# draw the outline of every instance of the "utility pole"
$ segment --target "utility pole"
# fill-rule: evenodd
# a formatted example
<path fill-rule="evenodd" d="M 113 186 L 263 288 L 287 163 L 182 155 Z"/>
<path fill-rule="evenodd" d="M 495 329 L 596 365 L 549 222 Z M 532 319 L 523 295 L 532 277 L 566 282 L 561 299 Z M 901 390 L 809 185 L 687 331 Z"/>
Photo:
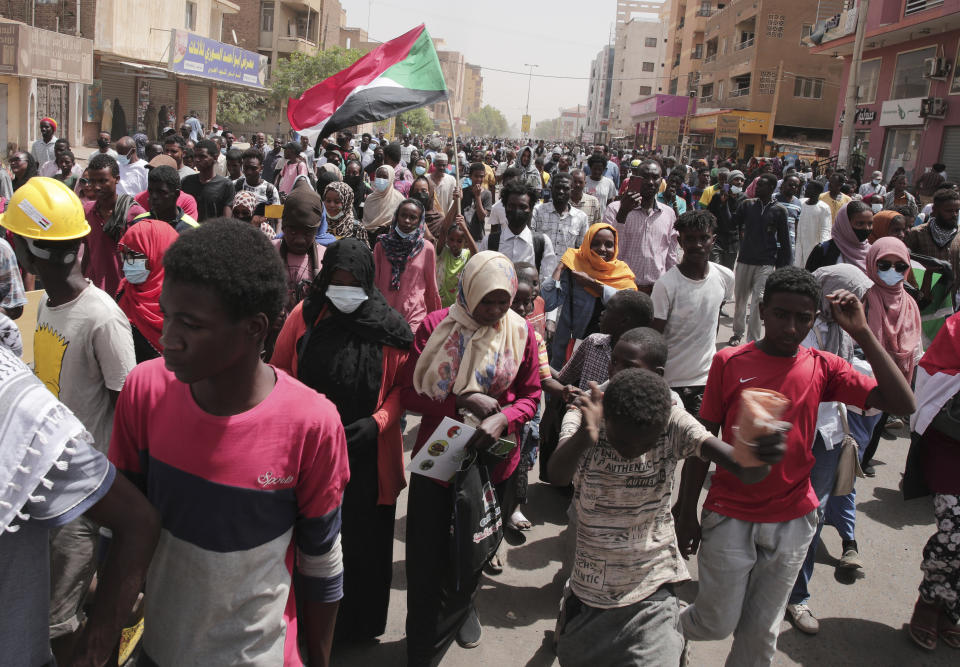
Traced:
<path fill-rule="evenodd" d="M 851 167 L 850 162 L 851 149 L 855 135 L 855 120 L 858 82 L 865 38 L 865 30 L 869 5 L 869 0 L 859 0 L 857 15 L 857 25 L 853 52 L 848 77 L 844 109 L 844 121 L 843 132 L 839 146 L 838 153 L 837 166 Z"/>
<path fill-rule="evenodd" d="M 775 84 L 775 88 L 770 117 L 768 124 L 767 141 L 772 144 L 774 139 L 774 129 L 776 116 L 778 109 L 783 73 L 783 60 L 780 60 L 778 65 L 777 78 Z M 774 155 L 776 154 L 774 150 Z"/>
<path fill-rule="evenodd" d="M 528 79 L 528 90 L 525 111 L 525 115 L 529 117 L 529 105 L 532 82 L 532 74 L 533 68 L 539 67 L 539 65 L 533 64 L 524 64 L 524 66 L 529 68 Z M 528 138 L 532 131 L 528 131 Z"/>

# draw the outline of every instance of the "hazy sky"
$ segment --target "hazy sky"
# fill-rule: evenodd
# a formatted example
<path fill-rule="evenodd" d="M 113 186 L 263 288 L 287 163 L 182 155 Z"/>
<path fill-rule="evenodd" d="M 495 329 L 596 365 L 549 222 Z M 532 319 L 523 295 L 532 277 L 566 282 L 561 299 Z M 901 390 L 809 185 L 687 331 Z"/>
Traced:
<path fill-rule="evenodd" d="M 526 101 L 528 76 L 493 72 L 486 67 L 526 73 L 525 63 L 536 64 L 530 98 L 530 111 L 533 123 L 558 116 L 560 108 L 586 104 L 590 62 L 607 42 L 616 16 L 616 0 L 487 0 L 476 2 L 424 0 L 403 2 L 399 0 L 341 0 L 350 27 L 368 28 L 368 7 L 370 39 L 385 41 L 398 36 L 424 22 L 432 37 L 445 39 L 447 49 L 462 52 L 469 63 L 483 67 L 483 102 L 502 110 L 510 124 L 519 125 Z M 535 74 L 584 77 L 580 80 L 538 78 Z"/>

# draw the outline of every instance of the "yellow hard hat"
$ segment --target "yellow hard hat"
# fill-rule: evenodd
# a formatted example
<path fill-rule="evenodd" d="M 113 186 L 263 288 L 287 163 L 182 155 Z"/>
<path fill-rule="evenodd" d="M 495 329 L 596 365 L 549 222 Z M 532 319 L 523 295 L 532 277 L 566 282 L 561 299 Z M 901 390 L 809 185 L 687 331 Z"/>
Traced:
<path fill-rule="evenodd" d="M 26 238 L 59 241 L 81 238 L 89 234 L 91 228 L 86 220 L 83 206 L 77 195 L 62 182 L 52 178 L 42 177 L 33 177 L 17 190 L 7 204 L 5 213 L 0 216 L 0 224 L 15 234 Z"/>

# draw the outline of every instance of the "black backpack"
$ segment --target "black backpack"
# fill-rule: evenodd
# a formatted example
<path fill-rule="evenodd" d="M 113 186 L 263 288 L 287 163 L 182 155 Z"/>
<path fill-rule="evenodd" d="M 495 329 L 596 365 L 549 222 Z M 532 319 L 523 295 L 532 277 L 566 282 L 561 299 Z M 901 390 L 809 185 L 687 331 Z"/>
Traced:
<path fill-rule="evenodd" d="M 535 257 L 535 265 L 538 272 L 540 272 L 540 268 L 545 246 L 545 234 L 538 232 L 532 232 L 533 242 Z M 488 237 L 487 244 L 487 249 L 493 251 L 499 251 L 499 247 L 501 235 L 500 229 L 492 230 Z"/>

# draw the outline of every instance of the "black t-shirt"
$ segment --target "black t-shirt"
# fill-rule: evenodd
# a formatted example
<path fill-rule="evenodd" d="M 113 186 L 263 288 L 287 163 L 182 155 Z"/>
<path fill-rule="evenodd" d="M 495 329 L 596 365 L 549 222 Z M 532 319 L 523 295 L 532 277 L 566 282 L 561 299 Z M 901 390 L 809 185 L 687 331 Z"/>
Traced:
<path fill-rule="evenodd" d="M 197 218 L 198 222 L 223 216 L 224 207 L 231 205 L 235 194 L 234 183 L 223 176 L 214 176 L 209 182 L 201 183 L 199 174 L 193 174 L 184 178 L 181 184 L 182 191 L 193 196 L 196 200 L 198 213 Z"/>

